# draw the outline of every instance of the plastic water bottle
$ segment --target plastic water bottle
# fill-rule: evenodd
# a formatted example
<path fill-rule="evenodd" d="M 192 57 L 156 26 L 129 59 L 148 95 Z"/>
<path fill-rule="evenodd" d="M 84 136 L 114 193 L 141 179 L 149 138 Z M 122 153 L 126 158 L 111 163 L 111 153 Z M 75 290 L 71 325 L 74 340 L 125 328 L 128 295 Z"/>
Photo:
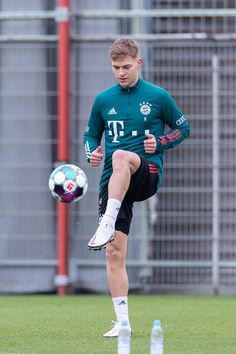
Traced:
<path fill-rule="evenodd" d="M 118 337 L 118 347 L 117 354 L 130 354 L 131 338 L 131 336 L 129 324 L 127 320 L 122 320 L 120 326 Z"/>
<path fill-rule="evenodd" d="M 161 321 L 159 320 L 154 320 L 153 326 L 151 332 L 151 337 L 150 350 L 150 354 L 162 354 L 164 353 L 163 332 L 162 328 L 161 327 Z"/>

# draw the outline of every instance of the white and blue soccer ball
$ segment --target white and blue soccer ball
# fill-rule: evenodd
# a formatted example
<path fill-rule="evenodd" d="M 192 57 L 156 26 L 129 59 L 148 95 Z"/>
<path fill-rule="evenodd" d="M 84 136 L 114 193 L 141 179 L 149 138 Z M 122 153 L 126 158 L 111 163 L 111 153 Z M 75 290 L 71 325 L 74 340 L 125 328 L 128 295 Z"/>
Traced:
<path fill-rule="evenodd" d="M 53 197 L 61 202 L 68 203 L 73 203 L 78 201 L 82 199 L 86 193 L 88 187 L 88 183 L 86 175 L 83 170 L 79 167 L 71 164 L 63 164 L 54 169 L 50 176 L 49 181 L 49 188 Z"/>

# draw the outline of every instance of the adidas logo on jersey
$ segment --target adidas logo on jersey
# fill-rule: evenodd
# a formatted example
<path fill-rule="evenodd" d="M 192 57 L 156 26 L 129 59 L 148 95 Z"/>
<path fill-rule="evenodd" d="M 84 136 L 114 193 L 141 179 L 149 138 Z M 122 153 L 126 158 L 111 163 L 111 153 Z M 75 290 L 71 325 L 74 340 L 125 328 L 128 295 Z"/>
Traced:
<path fill-rule="evenodd" d="M 113 115 L 117 114 L 117 113 L 114 107 L 113 108 L 109 110 L 108 115 Z"/>

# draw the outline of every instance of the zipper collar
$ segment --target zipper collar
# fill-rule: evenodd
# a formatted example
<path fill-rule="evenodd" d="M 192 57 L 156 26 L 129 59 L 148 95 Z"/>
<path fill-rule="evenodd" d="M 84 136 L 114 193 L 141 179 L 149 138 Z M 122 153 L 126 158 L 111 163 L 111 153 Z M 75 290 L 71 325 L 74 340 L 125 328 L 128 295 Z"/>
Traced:
<path fill-rule="evenodd" d="M 139 77 L 137 83 L 133 86 L 129 87 L 125 88 L 127 87 L 122 87 L 119 83 L 118 86 L 121 92 L 126 92 L 128 93 L 133 92 L 140 86 L 142 79 L 140 78 Z"/>

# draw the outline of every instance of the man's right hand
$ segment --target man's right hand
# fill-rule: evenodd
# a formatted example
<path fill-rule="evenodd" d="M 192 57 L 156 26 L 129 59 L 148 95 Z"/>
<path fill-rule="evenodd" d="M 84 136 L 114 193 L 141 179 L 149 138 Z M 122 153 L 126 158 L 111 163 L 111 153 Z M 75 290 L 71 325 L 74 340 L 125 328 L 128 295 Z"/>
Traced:
<path fill-rule="evenodd" d="M 95 167 L 99 166 L 102 160 L 103 156 L 102 150 L 102 146 L 98 146 L 91 154 L 90 158 L 90 162 L 91 166 Z"/>

